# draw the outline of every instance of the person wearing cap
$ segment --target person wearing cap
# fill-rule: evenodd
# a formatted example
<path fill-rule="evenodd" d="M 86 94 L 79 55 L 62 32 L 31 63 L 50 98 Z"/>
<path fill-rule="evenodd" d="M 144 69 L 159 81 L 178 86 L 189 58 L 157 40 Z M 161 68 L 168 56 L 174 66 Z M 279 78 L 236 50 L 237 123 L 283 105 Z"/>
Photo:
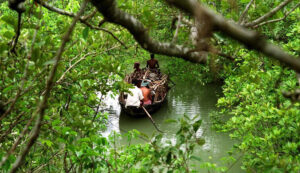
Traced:
<path fill-rule="evenodd" d="M 147 61 L 147 66 L 146 67 L 151 69 L 149 70 L 155 70 L 159 68 L 158 59 L 157 61 L 154 57 L 154 54 L 151 54 L 151 59 Z"/>
<path fill-rule="evenodd" d="M 125 107 L 130 106 L 139 107 L 143 105 L 143 101 L 144 97 L 141 88 L 140 90 L 141 81 L 140 81 L 136 79 L 135 78 L 132 82 L 133 85 L 134 83 L 134 88 L 129 89 L 130 93 L 126 93 L 127 97 Z"/>
<path fill-rule="evenodd" d="M 147 81 L 143 81 L 141 85 L 141 88 L 140 88 L 142 92 L 144 98 L 143 99 L 143 104 L 146 105 L 152 104 L 152 99 L 151 90 L 149 88 L 149 83 Z"/>

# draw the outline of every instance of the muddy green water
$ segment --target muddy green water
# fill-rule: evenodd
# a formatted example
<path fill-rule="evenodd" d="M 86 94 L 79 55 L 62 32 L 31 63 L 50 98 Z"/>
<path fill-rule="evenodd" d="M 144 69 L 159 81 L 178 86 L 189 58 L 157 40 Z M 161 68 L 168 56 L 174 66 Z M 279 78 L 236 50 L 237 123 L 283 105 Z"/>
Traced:
<path fill-rule="evenodd" d="M 199 115 L 203 121 L 201 126 L 197 133 L 197 135 L 205 139 L 206 143 L 202 146 L 197 148 L 194 153 L 204 161 L 209 161 L 218 165 L 227 165 L 222 160 L 223 157 L 228 156 L 228 151 L 232 148 L 234 141 L 229 138 L 228 134 L 224 133 L 219 133 L 211 128 L 212 123 L 208 114 L 216 109 L 215 105 L 219 96 L 221 95 L 221 87 L 215 84 L 203 86 L 191 81 L 175 81 L 176 85 L 172 87 L 168 94 L 167 99 L 160 110 L 151 115 L 162 131 L 166 132 L 165 138 L 173 138 L 178 128 L 174 123 L 168 124 L 163 122 L 167 119 L 177 119 L 181 117 L 185 114 L 192 116 Z M 120 107 L 117 103 L 117 98 L 108 100 L 106 110 L 110 113 L 109 116 L 108 133 L 113 130 L 122 133 L 129 130 L 136 129 L 150 136 L 156 131 L 148 118 L 132 118 L 120 112 Z M 243 172 L 240 168 L 241 163 L 237 162 L 228 172 Z M 208 172 L 203 169 L 199 168 L 199 172 Z M 138 140 L 134 143 L 142 143 L 145 141 Z M 120 144 L 126 144 L 125 138 Z M 235 157 L 239 156 L 238 152 Z"/>

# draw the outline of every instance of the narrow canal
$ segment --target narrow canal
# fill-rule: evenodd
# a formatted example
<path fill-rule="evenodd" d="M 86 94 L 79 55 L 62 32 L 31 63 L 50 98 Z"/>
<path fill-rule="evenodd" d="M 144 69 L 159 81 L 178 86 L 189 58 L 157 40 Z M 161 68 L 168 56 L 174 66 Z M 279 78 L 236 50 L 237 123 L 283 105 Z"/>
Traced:
<path fill-rule="evenodd" d="M 216 109 L 215 105 L 219 96 L 221 95 L 221 90 L 220 86 L 213 84 L 203 86 L 191 81 L 185 81 L 183 82 L 175 81 L 176 85 L 169 91 L 166 101 L 160 110 L 153 114 L 152 113 L 153 118 L 158 125 L 160 129 L 166 132 L 165 137 L 168 138 L 173 138 L 179 127 L 173 124 L 163 123 L 168 119 L 177 119 L 181 117 L 185 114 L 192 117 L 196 115 L 200 115 L 200 117 L 203 121 L 197 135 L 205 139 L 205 144 L 202 146 L 197 148 L 194 154 L 201 158 L 205 162 L 211 162 L 221 166 L 225 164 L 222 158 L 224 158 L 231 149 L 234 143 L 227 134 L 217 132 L 211 128 L 212 123 L 208 114 Z M 156 130 L 147 117 L 143 118 L 132 118 L 122 113 L 118 104 L 117 98 L 106 98 L 106 110 L 109 114 L 108 130 L 106 134 L 114 130 L 121 133 L 134 129 L 151 136 Z M 232 166 L 228 172 L 243 172 L 240 168 L 240 162 L 238 162 Z M 142 143 L 142 140 L 137 140 L 136 143 Z M 125 138 L 121 143 L 126 144 Z"/>

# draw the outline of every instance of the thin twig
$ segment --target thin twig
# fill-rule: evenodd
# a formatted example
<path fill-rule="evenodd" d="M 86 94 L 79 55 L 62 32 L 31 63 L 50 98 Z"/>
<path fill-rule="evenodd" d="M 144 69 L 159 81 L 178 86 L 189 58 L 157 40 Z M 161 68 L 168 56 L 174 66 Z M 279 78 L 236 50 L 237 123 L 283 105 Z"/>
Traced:
<path fill-rule="evenodd" d="M 98 27 L 101 27 L 106 21 L 107 23 L 106 19 L 104 19 L 100 21 L 98 25 Z"/>
<path fill-rule="evenodd" d="M 12 168 L 9 173 L 15 173 L 21 165 L 23 162 L 26 156 L 37 139 L 39 135 L 41 126 L 43 120 L 46 107 L 48 99 L 49 98 L 52 87 L 55 74 L 57 70 L 58 65 L 65 48 L 66 44 L 70 39 L 71 38 L 71 34 L 76 24 L 80 17 L 83 13 L 88 1 L 86 0 L 81 4 L 80 10 L 74 18 L 68 30 L 64 36 L 60 47 L 55 58 L 54 57 L 55 61 L 52 68 L 47 81 L 46 86 L 46 90 L 45 94 L 42 99 L 34 114 L 35 115 L 39 115 L 37 119 L 34 127 L 31 132 L 28 142 L 24 149 L 21 152 L 12 166 Z"/>
<path fill-rule="evenodd" d="M 85 55 L 74 63 L 75 64 L 70 65 L 70 66 L 62 75 L 59 79 L 59 80 L 56 81 L 56 85 L 57 84 L 61 83 L 67 73 L 73 68 L 80 62 L 85 59 L 86 59 L 86 57 L 91 55 L 95 56 L 95 54 L 99 54 L 104 52 L 112 50 L 121 46 L 115 46 L 113 47 L 98 53 L 95 52 L 89 53 Z M 72 61 L 76 58 L 74 58 L 70 61 Z M 77 59 L 77 56 L 76 57 Z"/>
<path fill-rule="evenodd" d="M 263 22 L 267 19 L 272 16 L 276 13 L 281 9 L 291 2 L 293 1 L 291 0 L 286 0 L 284 1 L 276 7 L 274 8 L 270 11 L 264 15 L 255 20 L 251 22 L 249 22 L 243 25 L 246 27 L 252 27 L 257 25 Z"/>
<path fill-rule="evenodd" d="M 64 150 L 59 150 L 61 151 L 58 151 L 47 160 L 46 163 L 41 165 L 36 168 L 35 169 L 33 172 L 33 173 L 40 172 L 41 169 L 51 163 L 49 162 L 56 157 L 54 156 L 56 156 L 62 152 Z"/>
<path fill-rule="evenodd" d="M 91 55 L 95 55 L 97 53 L 93 52 L 91 53 L 89 53 L 85 55 L 81 58 L 78 60 L 67 69 L 62 75 L 59 79 L 59 80 L 56 81 L 56 84 L 62 83 L 61 82 L 64 78 L 66 74 L 80 62 L 86 58 L 87 57 Z"/>
<path fill-rule="evenodd" d="M 28 76 L 28 73 L 29 63 L 31 59 L 34 45 L 36 39 L 37 33 L 39 29 L 39 26 L 37 26 L 32 40 L 31 47 L 30 49 L 27 57 L 27 61 L 23 76 L 21 80 L 21 84 L 18 89 L 15 97 L 12 101 L 11 105 L 9 107 L 5 113 L 0 117 L 0 121 L 2 121 L 13 109 L 17 101 L 20 96 L 26 80 Z"/>
<path fill-rule="evenodd" d="M 30 119 L 25 126 L 23 130 L 16 140 L 15 139 L 14 143 L 10 149 L 2 159 L 0 163 L 0 167 L 2 167 L 5 162 L 6 162 L 9 157 L 15 150 L 20 143 L 22 138 L 24 137 L 27 132 L 29 128 L 29 127 L 34 119 L 36 115 L 35 113 Z"/>
<path fill-rule="evenodd" d="M 98 12 L 96 8 L 91 14 L 87 15 L 82 17 L 83 20 L 87 20 L 91 18 Z"/>
<path fill-rule="evenodd" d="M 31 91 L 31 89 L 36 85 L 31 85 L 29 86 L 25 89 L 19 94 L 19 99 L 25 94 L 29 91 Z M 46 69 L 43 69 L 43 70 L 32 78 L 36 79 L 39 78 L 41 74 L 43 74 Z M 13 98 L 11 99 L 10 99 L 6 102 L 4 103 L 4 107 L 5 106 L 13 102 L 14 100 L 14 98 Z"/>
<path fill-rule="evenodd" d="M 225 172 L 226 173 L 240 160 L 244 154 L 243 152 L 236 161 L 232 164 L 230 166 Z"/>
<path fill-rule="evenodd" d="M 254 28 L 256 28 L 266 24 L 271 23 L 277 22 L 283 20 L 285 20 L 287 17 L 289 15 L 300 6 L 300 3 L 299 3 L 288 12 L 284 14 L 284 17 L 277 19 L 275 19 L 263 22 L 259 24 L 254 26 Z"/>
<path fill-rule="evenodd" d="M 127 49 L 129 48 L 124 44 L 126 43 L 124 43 L 119 39 L 110 31 L 104 28 L 99 28 L 101 27 L 94 26 L 89 23 L 85 22 L 83 22 L 84 24 L 92 29 L 103 31 L 109 34 L 123 46 Z"/>
<path fill-rule="evenodd" d="M 247 5 L 245 9 L 242 13 L 239 19 L 238 24 L 243 24 L 244 23 L 244 19 L 251 5 L 254 1 L 255 0 L 250 0 L 250 1 Z"/>
<path fill-rule="evenodd" d="M 180 29 L 182 16 L 181 13 L 178 15 L 178 19 L 176 28 L 175 33 L 173 38 L 172 43 L 176 43 L 177 41 L 179 30 Z"/>
<path fill-rule="evenodd" d="M 9 134 L 16 125 L 20 122 L 20 118 L 26 113 L 24 112 L 20 113 L 17 117 L 13 118 L 15 119 L 14 123 L 11 123 L 9 127 L 0 137 L 0 144 L 4 138 Z"/>
<path fill-rule="evenodd" d="M 60 14 L 63 15 L 71 17 L 75 17 L 75 14 L 70 12 L 65 11 L 61 9 L 54 7 L 48 4 L 47 3 L 40 0 L 36 0 L 34 1 L 38 3 L 49 10 Z M 84 17 L 80 17 L 79 20 L 79 21 L 92 29 L 99 30 L 105 32 L 109 34 L 122 45 L 127 49 L 128 47 L 119 39 L 110 31 L 106 29 L 91 25 L 91 24 L 87 22 L 87 21 Z"/>
<path fill-rule="evenodd" d="M 21 31 L 21 25 L 22 17 L 22 13 L 20 12 L 18 12 L 18 22 L 16 34 L 12 43 L 12 47 L 11 52 L 15 54 L 16 56 L 17 54 L 15 48 L 16 48 L 18 41 Z"/>

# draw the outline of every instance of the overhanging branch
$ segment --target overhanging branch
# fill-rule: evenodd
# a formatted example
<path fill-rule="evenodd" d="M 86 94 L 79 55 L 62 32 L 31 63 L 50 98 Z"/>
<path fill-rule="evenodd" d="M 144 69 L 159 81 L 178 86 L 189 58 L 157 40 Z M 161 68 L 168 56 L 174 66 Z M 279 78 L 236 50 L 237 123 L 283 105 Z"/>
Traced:
<path fill-rule="evenodd" d="M 207 17 L 212 23 L 214 27 L 214 30 L 218 30 L 226 34 L 232 38 L 239 41 L 245 45 L 250 49 L 254 49 L 258 51 L 263 53 L 268 56 L 278 60 L 283 63 L 287 65 L 296 71 L 300 73 L 300 58 L 292 56 L 285 52 L 279 47 L 267 42 L 264 37 L 263 37 L 256 32 L 244 28 L 234 23 L 227 21 L 224 17 L 217 14 L 211 10 L 207 8 L 203 7 L 195 0 L 184 0 L 186 1 L 178 0 L 166 0 L 169 4 L 173 5 L 182 10 L 198 18 L 199 12 L 204 13 Z"/>
<path fill-rule="evenodd" d="M 105 18 L 109 22 L 119 25 L 123 26 L 125 28 L 133 35 L 135 39 L 142 47 L 150 52 L 154 53 L 183 58 L 189 61 L 201 63 L 206 62 L 206 57 L 198 52 L 193 52 L 192 48 L 185 47 L 181 45 L 176 45 L 176 44 L 160 42 L 155 40 L 150 37 L 148 31 L 140 21 L 135 18 L 131 15 L 119 9 L 115 0 L 103 0 L 99 1 L 95 0 L 91 0 L 92 3 Z"/>

